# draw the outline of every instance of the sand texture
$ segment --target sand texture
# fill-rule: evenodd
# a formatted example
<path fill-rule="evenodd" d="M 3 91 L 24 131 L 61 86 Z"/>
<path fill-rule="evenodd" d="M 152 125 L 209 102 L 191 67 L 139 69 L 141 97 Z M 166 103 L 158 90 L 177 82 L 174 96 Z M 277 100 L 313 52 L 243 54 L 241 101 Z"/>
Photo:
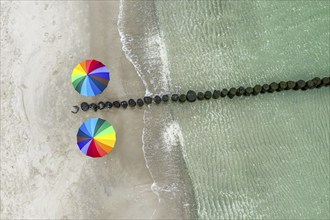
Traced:
<path fill-rule="evenodd" d="M 142 148 L 143 109 L 122 111 L 106 110 L 96 113 L 92 112 L 71 114 L 71 106 L 79 104 L 83 101 L 94 102 L 120 99 L 129 95 L 136 98 L 144 95 L 146 89 L 122 51 L 117 27 L 118 1 L 92 3 L 71 1 L 67 2 L 34 2 L 1 2 L 1 219 L 10 219 L 63 218 L 74 219 L 91 218 L 95 219 L 106 218 L 156 218 L 155 211 L 158 206 L 158 196 L 151 191 L 152 179 L 145 163 Z M 76 144 L 76 134 L 81 123 L 91 117 L 98 117 L 108 120 L 115 127 L 117 134 L 117 144 L 111 154 L 101 159 L 92 159 L 82 154 Z M 80 96 L 71 85 L 71 73 L 74 67 L 83 60 L 93 58 L 99 60 L 106 64 L 112 74 L 110 84 L 103 94 L 93 98 Z"/>

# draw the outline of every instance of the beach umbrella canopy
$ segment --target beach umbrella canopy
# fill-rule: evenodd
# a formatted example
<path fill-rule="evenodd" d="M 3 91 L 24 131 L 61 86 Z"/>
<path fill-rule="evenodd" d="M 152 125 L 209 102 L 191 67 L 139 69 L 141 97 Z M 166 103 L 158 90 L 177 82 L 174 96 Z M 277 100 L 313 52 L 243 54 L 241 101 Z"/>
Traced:
<path fill-rule="evenodd" d="M 77 143 L 81 151 L 86 155 L 94 158 L 98 157 L 102 157 L 110 153 L 115 145 L 116 139 L 116 133 L 113 127 L 110 123 L 105 120 L 98 118 L 90 118 L 81 125 L 78 131 L 77 136 Z"/>
<path fill-rule="evenodd" d="M 71 76 L 71 81 L 73 86 L 77 92 L 84 96 L 95 96 L 103 92 L 103 91 L 107 86 L 110 79 L 110 73 L 106 66 L 102 63 L 96 60 L 86 60 L 77 65 L 74 69 Z"/>

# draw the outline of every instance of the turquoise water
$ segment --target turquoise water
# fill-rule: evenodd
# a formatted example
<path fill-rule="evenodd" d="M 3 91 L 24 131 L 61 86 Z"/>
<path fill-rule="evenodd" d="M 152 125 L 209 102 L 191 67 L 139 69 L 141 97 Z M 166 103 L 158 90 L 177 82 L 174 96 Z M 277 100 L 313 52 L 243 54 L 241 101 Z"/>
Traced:
<path fill-rule="evenodd" d="M 152 108 L 145 112 L 146 127 L 144 135 L 146 158 L 156 181 L 158 193 L 160 185 L 174 186 L 164 193 L 163 200 L 180 199 L 173 209 L 178 213 L 181 207 L 188 207 L 184 216 L 190 216 L 207 219 L 214 218 L 246 218 L 289 219 L 296 218 L 315 219 L 330 218 L 329 196 L 330 188 L 330 142 L 329 138 L 330 122 L 330 95 L 329 88 L 306 91 L 294 91 L 249 97 L 215 100 L 182 105 L 178 104 L 170 105 L 164 109 Z M 131 40 L 128 45 L 131 50 L 131 56 L 147 85 L 150 93 L 177 92 L 184 93 L 191 88 L 201 91 L 267 83 L 274 81 L 303 79 L 307 80 L 316 76 L 328 76 L 330 68 L 329 62 L 330 58 L 329 49 L 330 1 L 184 1 L 161 1 L 137 3 L 136 11 L 140 10 L 142 16 L 134 21 L 144 27 L 143 34 L 136 35 L 129 31 Z M 162 125 L 170 129 L 153 129 Z M 185 196 L 177 196 L 182 191 Z M 158 119 L 161 114 L 164 120 Z"/>

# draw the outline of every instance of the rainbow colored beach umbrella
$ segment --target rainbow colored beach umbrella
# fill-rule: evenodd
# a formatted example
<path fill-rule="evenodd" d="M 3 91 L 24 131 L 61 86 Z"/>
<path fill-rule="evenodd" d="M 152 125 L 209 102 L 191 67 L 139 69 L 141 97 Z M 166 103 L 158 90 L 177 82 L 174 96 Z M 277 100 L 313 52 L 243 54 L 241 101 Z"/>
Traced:
<path fill-rule="evenodd" d="M 110 79 L 110 74 L 108 70 L 104 64 L 96 60 L 86 60 L 77 65 L 74 69 L 72 73 L 71 78 L 72 84 L 76 91 L 85 96 L 95 96 L 103 92 L 103 91 L 107 86 Z"/>
<path fill-rule="evenodd" d="M 91 118 L 86 121 L 81 125 L 77 134 L 77 143 L 81 151 L 86 155 L 92 157 L 102 157 L 110 153 L 114 146 L 116 141 L 116 133 L 113 127 L 110 123 L 105 120 L 98 118 Z"/>

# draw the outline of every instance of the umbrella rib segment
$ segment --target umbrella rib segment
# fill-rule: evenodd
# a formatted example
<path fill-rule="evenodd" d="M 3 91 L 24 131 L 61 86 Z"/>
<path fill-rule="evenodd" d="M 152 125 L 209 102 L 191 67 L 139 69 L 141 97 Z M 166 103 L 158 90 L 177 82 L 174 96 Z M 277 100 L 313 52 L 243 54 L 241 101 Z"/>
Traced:
<path fill-rule="evenodd" d="M 94 135 L 93 136 L 95 137 L 99 131 L 101 127 L 102 127 L 105 122 L 106 121 L 99 118 L 96 124 L 95 131 L 94 130 Z"/>
<path fill-rule="evenodd" d="M 104 122 L 96 132 L 94 136 L 96 137 L 100 135 L 100 133 L 104 132 L 106 130 L 110 127 L 113 127 L 106 121 L 104 121 Z"/>
<path fill-rule="evenodd" d="M 94 142 L 96 149 L 101 157 L 102 156 L 103 156 L 107 154 L 107 152 L 105 150 L 104 151 L 102 147 L 98 145 L 98 144 L 94 139 Z"/>
<path fill-rule="evenodd" d="M 94 94 L 100 94 L 102 92 L 100 88 L 99 90 L 99 87 L 94 83 L 92 78 L 90 77 L 88 77 L 89 82 L 92 90 Z"/>
<path fill-rule="evenodd" d="M 87 155 L 87 152 L 91 143 L 92 139 L 90 141 L 83 146 L 80 150 L 86 155 Z"/>
<path fill-rule="evenodd" d="M 111 145 L 103 143 L 102 142 L 95 139 L 93 140 L 104 150 L 108 153 L 109 153 L 114 146 L 115 145 Z"/>

